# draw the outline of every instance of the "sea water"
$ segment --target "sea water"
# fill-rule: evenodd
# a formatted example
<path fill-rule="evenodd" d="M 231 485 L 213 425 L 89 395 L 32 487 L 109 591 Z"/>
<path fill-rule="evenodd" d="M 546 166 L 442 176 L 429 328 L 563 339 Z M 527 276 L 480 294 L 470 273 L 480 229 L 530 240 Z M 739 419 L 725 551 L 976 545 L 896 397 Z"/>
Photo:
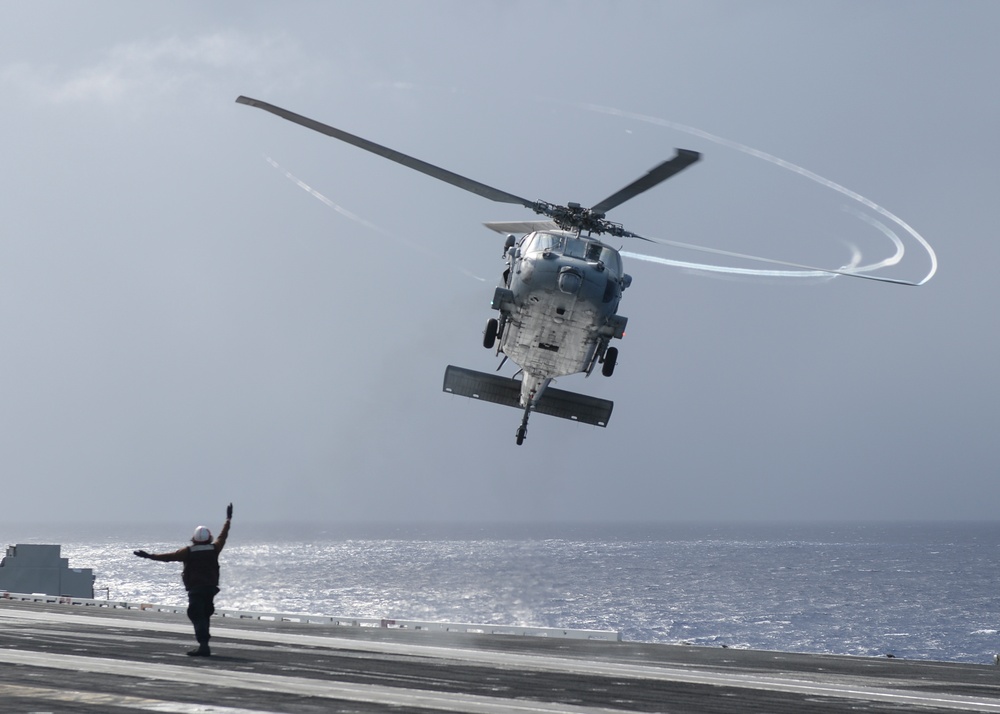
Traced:
<path fill-rule="evenodd" d="M 217 606 L 228 609 L 504 625 L 619 630 L 624 640 L 774 650 L 990 663 L 1000 648 L 1000 601 L 996 583 L 1000 558 L 1000 524 L 961 524 L 542 526 L 285 527 L 244 525 L 237 518 L 222 557 L 222 584 Z M 94 568 L 98 598 L 169 605 L 186 604 L 177 563 L 162 563 L 133 557 L 136 547 L 160 553 L 183 546 L 189 529 L 130 528 L 99 536 L 84 528 L 49 532 L 35 526 L 19 536 L 8 526 L 0 532 L 10 542 L 61 542 L 72 567 Z"/>

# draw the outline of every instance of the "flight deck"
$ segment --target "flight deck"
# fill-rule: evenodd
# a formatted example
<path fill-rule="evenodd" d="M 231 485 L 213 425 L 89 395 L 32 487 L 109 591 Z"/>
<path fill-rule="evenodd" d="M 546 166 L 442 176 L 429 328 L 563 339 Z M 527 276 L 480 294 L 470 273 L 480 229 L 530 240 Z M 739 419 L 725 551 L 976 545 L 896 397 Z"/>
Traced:
<path fill-rule="evenodd" d="M 187 657 L 186 652 L 194 645 L 191 625 L 183 614 L 0 599 L 0 709 L 5 712 L 210 712 L 214 714 L 341 712 L 565 712 L 780 713 L 839 712 L 1000 712 L 1000 668 L 989 665 L 806 654 L 624 642 L 608 640 L 373 627 L 346 627 L 328 623 L 213 618 L 212 658 Z"/>

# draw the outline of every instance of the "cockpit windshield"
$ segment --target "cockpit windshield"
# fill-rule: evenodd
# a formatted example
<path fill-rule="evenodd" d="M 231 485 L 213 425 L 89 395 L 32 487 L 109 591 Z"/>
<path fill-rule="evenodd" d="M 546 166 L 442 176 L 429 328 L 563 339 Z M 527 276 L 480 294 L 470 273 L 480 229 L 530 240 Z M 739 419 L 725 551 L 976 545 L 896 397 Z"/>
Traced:
<path fill-rule="evenodd" d="M 601 251 L 601 260 L 607 268 L 610 271 L 617 275 L 622 275 L 623 269 L 620 256 L 617 250 L 606 246 L 602 246 Z"/>
<path fill-rule="evenodd" d="M 558 253 L 562 253 L 563 236 L 549 233 L 538 232 L 531 236 L 527 246 L 525 247 L 524 252 L 542 252 L 547 250 Z"/>
<path fill-rule="evenodd" d="M 566 245 L 564 252 L 565 255 L 578 258 L 587 258 L 587 249 L 589 242 L 579 238 L 567 238 Z"/>
<path fill-rule="evenodd" d="M 523 249 L 523 253 L 545 252 L 577 258 L 593 263 L 601 263 L 609 270 L 617 275 L 622 275 L 622 265 L 618 251 L 596 240 L 573 236 L 542 232 L 537 232 L 529 237 Z"/>
<path fill-rule="evenodd" d="M 600 262 L 607 268 L 620 276 L 622 269 L 620 257 L 617 251 L 597 241 L 578 238 L 567 238 L 564 255 L 580 258 L 592 263 Z"/>

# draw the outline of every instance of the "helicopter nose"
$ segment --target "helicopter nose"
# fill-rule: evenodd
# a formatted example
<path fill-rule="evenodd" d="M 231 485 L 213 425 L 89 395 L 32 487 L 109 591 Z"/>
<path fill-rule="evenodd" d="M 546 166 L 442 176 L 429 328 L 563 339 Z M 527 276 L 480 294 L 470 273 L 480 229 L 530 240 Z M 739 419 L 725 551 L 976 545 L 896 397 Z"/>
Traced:
<path fill-rule="evenodd" d="M 568 294 L 576 294 L 579 290 L 583 282 L 583 275 L 575 268 L 567 266 L 562 268 L 558 277 L 558 286 L 561 292 Z"/>

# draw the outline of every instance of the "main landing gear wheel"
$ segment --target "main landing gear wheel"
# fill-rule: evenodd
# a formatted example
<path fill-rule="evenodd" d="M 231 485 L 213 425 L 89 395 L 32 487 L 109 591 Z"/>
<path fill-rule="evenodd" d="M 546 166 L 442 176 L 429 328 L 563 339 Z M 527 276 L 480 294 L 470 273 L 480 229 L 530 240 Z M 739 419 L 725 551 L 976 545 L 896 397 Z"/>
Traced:
<path fill-rule="evenodd" d="M 602 374 L 606 377 L 610 377 L 614 372 L 618 355 L 618 349 L 615 347 L 609 347 L 606 351 L 603 362 L 602 369 Z"/>
<path fill-rule="evenodd" d="M 484 329 L 483 346 L 487 349 L 493 349 L 498 334 L 499 324 L 498 319 L 492 318 L 488 320 L 485 330 Z"/>

